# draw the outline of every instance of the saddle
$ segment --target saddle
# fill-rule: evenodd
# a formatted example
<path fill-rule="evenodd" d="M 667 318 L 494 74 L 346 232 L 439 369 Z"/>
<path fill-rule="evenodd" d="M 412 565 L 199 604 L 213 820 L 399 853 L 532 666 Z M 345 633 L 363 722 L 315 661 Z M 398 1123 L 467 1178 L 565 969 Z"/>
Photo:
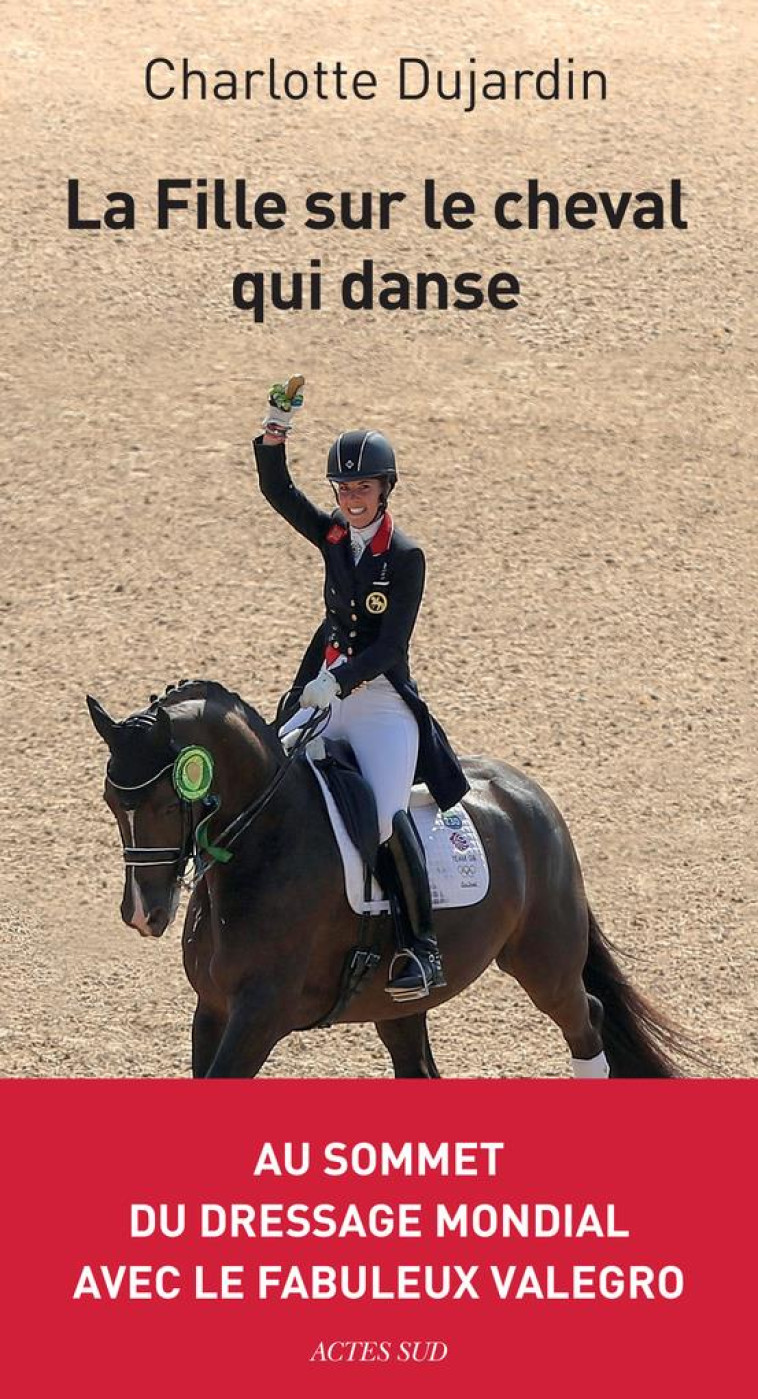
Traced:
<path fill-rule="evenodd" d="M 386 867 L 379 850 L 377 878 L 378 827 L 374 795 L 357 766 L 349 743 L 327 738 L 309 742 L 303 759 L 311 768 L 318 783 L 342 861 L 346 897 L 355 914 L 381 915 L 389 912 L 389 900 L 384 890 Z M 490 875 L 486 853 L 471 811 L 460 804 L 443 813 L 424 785 L 412 787 L 409 814 L 425 860 L 434 910 L 458 909 L 472 906 L 484 899 L 489 889 Z"/>
<path fill-rule="evenodd" d="M 347 838 L 362 863 L 364 873 L 361 917 L 357 943 L 350 949 L 344 962 L 336 1000 L 330 1011 L 311 1028 L 329 1028 L 340 1017 L 349 1002 L 375 970 L 382 958 L 382 948 L 379 938 L 368 944 L 368 929 L 372 922 L 369 911 L 377 868 L 379 847 L 379 827 L 374 793 L 360 771 L 351 747 L 346 741 L 317 738 L 310 743 L 301 760 L 309 763 L 330 795 Z M 333 826 L 334 817 L 330 810 Z"/>
<path fill-rule="evenodd" d="M 310 742 L 300 760 L 309 764 L 319 785 L 342 861 L 348 905 L 360 916 L 358 941 L 346 958 L 337 1003 L 319 1025 L 332 1025 L 356 991 L 381 961 L 386 923 L 376 915 L 391 915 L 395 952 L 406 953 L 414 921 L 403 879 L 393 870 L 394 862 L 379 843 L 379 828 L 374 794 L 359 769 L 351 747 L 346 741 L 319 737 Z M 489 869 L 483 844 L 469 812 L 460 805 L 442 813 L 425 786 L 413 787 L 407 824 L 415 835 L 428 874 L 432 907 L 438 909 L 467 907 L 484 899 L 489 887 Z M 378 929 L 374 942 L 369 944 L 369 928 Z"/>
<path fill-rule="evenodd" d="M 371 949 L 365 949 L 363 927 L 371 910 L 372 879 L 378 876 L 391 918 L 395 942 L 395 954 L 391 961 L 388 991 L 397 1000 L 414 999 L 428 994 L 425 975 L 422 967 L 422 990 L 393 990 L 394 967 L 411 961 L 421 966 L 415 951 L 415 938 L 422 934 L 420 912 L 424 907 L 423 890 L 417 886 L 419 878 L 426 883 L 426 918 L 432 918 L 423 846 L 411 819 L 405 812 L 398 812 L 393 821 L 393 835 L 385 847 L 379 845 L 379 827 L 374 794 L 358 768 L 352 748 L 345 740 L 317 739 L 308 746 L 308 756 L 319 775 L 325 780 L 343 823 L 348 837 L 363 861 L 364 879 L 364 902 L 360 944 L 352 949 L 347 962 L 361 965 L 361 980 L 375 967 L 377 958 L 372 953 L 382 954 L 379 940 Z M 418 873 L 414 874 L 399 853 L 396 826 L 401 820 L 405 822 L 406 840 L 413 843 Z"/>
<path fill-rule="evenodd" d="M 313 740 L 307 750 L 308 760 L 326 783 L 348 838 L 360 857 L 363 865 L 363 914 L 389 911 L 392 916 L 397 950 L 407 950 L 414 923 L 412 911 L 407 905 L 408 895 L 399 881 L 393 858 L 385 847 L 380 847 L 378 818 L 374 793 L 361 773 L 350 744 L 346 741 L 326 738 Z M 425 864 L 423 845 L 411 818 L 409 823 L 421 860 Z M 381 898 L 377 901 L 371 897 L 377 891 Z"/>
<path fill-rule="evenodd" d="M 376 876 L 379 845 L 379 826 L 374 792 L 360 771 L 350 744 L 344 739 L 315 739 L 309 746 L 308 756 L 313 766 L 323 777 L 333 798 L 350 840 L 358 852 L 364 864 L 372 875 Z"/>

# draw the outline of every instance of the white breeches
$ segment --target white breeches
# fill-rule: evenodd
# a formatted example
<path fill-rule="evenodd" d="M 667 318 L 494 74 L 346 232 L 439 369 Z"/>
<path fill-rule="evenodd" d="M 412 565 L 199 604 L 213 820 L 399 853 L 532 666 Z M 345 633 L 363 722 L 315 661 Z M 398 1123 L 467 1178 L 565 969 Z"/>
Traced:
<path fill-rule="evenodd" d="M 381 676 L 367 683 L 343 700 L 338 698 L 332 704 L 331 716 L 323 734 L 332 738 L 345 740 L 350 743 L 362 774 L 374 792 L 377 806 L 380 842 L 386 841 L 392 833 L 392 819 L 397 811 L 407 809 L 416 766 L 419 738 L 417 723 L 411 711 L 386 678 Z M 301 709 L 278 731 L 282 735 L 303 724 L 314 712 L 310 709 Z"/>

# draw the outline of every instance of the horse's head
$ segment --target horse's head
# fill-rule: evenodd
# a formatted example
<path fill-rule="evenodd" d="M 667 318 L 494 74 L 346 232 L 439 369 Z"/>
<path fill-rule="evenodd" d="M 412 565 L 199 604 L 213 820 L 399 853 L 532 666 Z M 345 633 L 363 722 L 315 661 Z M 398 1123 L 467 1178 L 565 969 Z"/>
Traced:
<path fill-rule="evenodd" d="M 118 822 L 127 867 L 121 913 L 124 923 L 137 929 L 142 936 L 160 937 L 176 915 L 180 891 L 179 879 L 188 855 L 191 832 L 186 807 L 173 787 L 172 774 L 177 753 L 168 712 L 159 705 L 117 723 L 96 700 L 86 697 L 93 724 L 111 751 L 106 772 L 104 798 Z"/>

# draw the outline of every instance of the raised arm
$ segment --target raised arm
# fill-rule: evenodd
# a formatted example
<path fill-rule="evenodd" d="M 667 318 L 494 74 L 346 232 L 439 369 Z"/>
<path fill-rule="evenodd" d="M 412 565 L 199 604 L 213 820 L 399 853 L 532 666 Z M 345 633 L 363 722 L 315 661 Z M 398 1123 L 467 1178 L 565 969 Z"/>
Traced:
<path fill-rule="evenodd" d="M 311 502 L 292 482 L 286 461 L 285 442 L 292 425 L 293 414 L 301 407 L 303 379 L 298 376 L 289 380 L 287 385 L 275 384 L 270 392 L 263 424 L 264 433 L 253 441 L 253 446 L 260 488 L 265 498 L 279 514 L 310 542 L 320 547 L 331 524 L 331 515 Z"/>

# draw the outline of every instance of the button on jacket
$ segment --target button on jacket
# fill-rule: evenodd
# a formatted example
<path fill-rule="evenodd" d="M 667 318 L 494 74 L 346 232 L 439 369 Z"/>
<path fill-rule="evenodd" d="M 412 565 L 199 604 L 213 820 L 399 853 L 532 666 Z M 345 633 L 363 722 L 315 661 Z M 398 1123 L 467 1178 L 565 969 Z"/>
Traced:
<path fill-rule="evenodd" d="M 290 693 L 285 714 L 294 708 L 304 685 L 317 674 L 325 659 L 331 665 L 339 655 L 346 658 L 336 672 L 343 699 L 358 686 L 383 674 L 410 707 L 419 725 L 419 758 L 417 777 L 425 782 L 443 810 L 455 804 L 468 788 L 467 781 L 440 725 L 430 715 L 409 673 L 408 646 L 423 594 L 425 569 L 424 554 L 417 544 L 395 527 L 388 512 L 357 563 L 353 559 L 349 527 L 341 513 L 321 510 L 296 488 L 288 472 L 284 444 L 264 445 L 260 436 L 253 444 L 261 491 L 276 511 L 321 551 L 325 566 L 324 596 L 326 615 L 307 648 Z"/>

